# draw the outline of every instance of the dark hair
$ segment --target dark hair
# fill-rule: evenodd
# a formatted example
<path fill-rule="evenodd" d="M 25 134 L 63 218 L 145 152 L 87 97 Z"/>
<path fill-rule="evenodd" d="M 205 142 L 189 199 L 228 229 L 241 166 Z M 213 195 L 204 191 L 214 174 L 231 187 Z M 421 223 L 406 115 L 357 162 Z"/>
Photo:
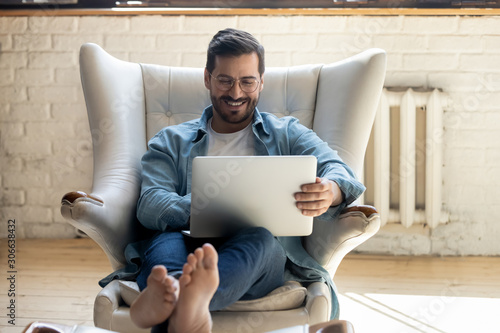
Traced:
<path fill-rule="evenodd" d="M 207 54 L 207 59 L 206 68 L 211 74 L 215 67 L 215 56 L 239 56 L 245 54 L 250 54 L 254 52 L 257 54 L 259 61 L 259 67 L 258 69 L 261 76 L 265 72 L 264 54 L 264 48 L 257 40 L 254 36 L 247 32 L 231 28 L 227 28 L 218 32 L 213 38 L 209 44 Z"/>

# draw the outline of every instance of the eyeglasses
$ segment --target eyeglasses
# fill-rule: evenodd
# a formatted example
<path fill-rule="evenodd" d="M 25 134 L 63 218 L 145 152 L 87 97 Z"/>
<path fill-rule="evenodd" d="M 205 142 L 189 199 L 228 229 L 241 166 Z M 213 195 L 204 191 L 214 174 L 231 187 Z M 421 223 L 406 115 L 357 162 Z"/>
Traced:
<path fill-rule="evenodd" d="M 243 78 L 239 79 L 235 79 L 228 77 L 215 77 L 209 72 L 210 76 L 215 80 L 216 87 L 222 91 L 229 91 L 237 80 L 239 82 L 239 86 L 241 90 L 247 93 L 252 93 L 256 91 L 261 81 L 260 81 L 253 77 Z"/>

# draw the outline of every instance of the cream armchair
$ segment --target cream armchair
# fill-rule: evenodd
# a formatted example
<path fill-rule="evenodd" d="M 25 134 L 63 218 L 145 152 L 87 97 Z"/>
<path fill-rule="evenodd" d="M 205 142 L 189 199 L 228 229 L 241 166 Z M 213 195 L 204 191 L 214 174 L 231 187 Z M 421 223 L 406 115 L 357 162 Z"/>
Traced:
<path fill-rule="evenodd" d="M 140 186 L 141 158 L 147 148 L 147 141 L 162 128 L 200 117 L 202 110 L 211 103 L 208 92 L 203 85 L 203 68 L 180 68 L 127 62 L 116 59 L 94 44 L 84 44 L 80 50 L 81 79 L 87 107 L 94 150 L 93 184 L 91 193 L 71 192 L 62 197 L 61 214 L 73 225 L 84 232 L 101 246 L 115 270 L 125 265 L 124 249 L 127 244 L 138 239 L 144 232 L 135 215 Z M 358 175 L 362 172 L 363 159 L 385 76 L 386 56 L 383 50 L 371 49 L 345 60 L 326 65 L 309 65 L 266 69 L 265 77 L 266 83 L 258 106 L 261 111 L 270 112 L 280 116 L 291 115 L 299 119 L 302 124 L 312 129 L 335 150 Z M 263 332 L 307 323 L 311 325 L 328 320 L 331 308 L 331 300 L 327 286 L 321 282 L 313 283 L 306 288 L 297 283 L 289 282 L 262 299 L 236 303 L 223 311 L 213 312 L 214 332 Z M 304 239 L 304 245 L 309 254 L 329 271 L 333 278 L 339 264 L 347 253 L 376 233 L 380 226 L 379 216 L 372 206 L 353 206 L 345 210 L 337 221 L 315 222 L 313 234 Z M 94 322 L 97 327 L 124 333 L 141 331 L 130 321 L 129 306 L 138 292 L 135 282 L 113 281 L 97 295 L 94 308 Z"/>

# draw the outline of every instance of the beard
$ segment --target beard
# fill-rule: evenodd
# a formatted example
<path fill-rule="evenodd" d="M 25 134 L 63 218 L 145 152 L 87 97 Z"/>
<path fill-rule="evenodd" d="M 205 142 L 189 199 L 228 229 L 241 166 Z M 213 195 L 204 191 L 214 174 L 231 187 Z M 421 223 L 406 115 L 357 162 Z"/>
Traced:
<path fill-rule="evenodd" d="M 229 96 L 225 96 L 217 97 L 211 94 L 210 94 L 213 109 L 219 116 L 223 121 L 229 124 L 240 124 L 248 120 L 253 115 L 259 100 L 259 96 L 253 99 L 249 98 L 242 98 L 235 100 Z M 225 102 L 238 103 L 243 101 L 244 110 L 239 112 L 234 112 L 228 109 L 231 107 Z"/>

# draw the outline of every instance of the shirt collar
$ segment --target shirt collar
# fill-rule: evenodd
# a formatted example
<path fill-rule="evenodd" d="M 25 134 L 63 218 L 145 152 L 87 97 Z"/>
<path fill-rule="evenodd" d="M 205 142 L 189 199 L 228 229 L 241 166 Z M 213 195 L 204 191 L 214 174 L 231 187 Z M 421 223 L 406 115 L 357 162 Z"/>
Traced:
<path fill-rule="evenodd" d="M 196 137 L 192 142 L 197 142 L 201 140 L 208 132 L 208 125 L 209 127 L 208 121 L 213 115 L 213 110 L 212 105 L 205 108 L 200 119 Z M 260 127 L 265 134 L 269 135 L 269 132 L 261 114 L 257 108 L 255 108 L 253 119 L 252 126 L 258 130 Z"/>

